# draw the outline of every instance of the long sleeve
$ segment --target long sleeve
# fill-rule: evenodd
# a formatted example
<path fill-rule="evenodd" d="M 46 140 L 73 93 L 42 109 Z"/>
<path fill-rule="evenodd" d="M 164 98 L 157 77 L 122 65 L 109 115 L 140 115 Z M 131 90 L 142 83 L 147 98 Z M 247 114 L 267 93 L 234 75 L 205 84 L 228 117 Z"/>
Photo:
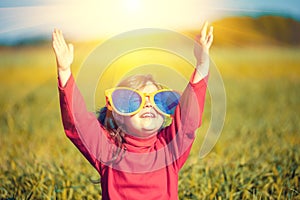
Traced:
<path fill-rule="evenodd" d="M 61 114 L 62 120 L 64 128 L 66 135 L 74 144 L 89 161 L 100 173 L 100 161 L 103 157 L 102 152 L 106 153 L 109 151 L 103 151 L 103 149 L 109 150 L 109 142 L 105 131 L 98 121 L 94 113 L 87 111 L 85 103 L 83 98 L 80 92 L 75 83 L 73 76 L 71 75 L 65 87 L 58 86 L 59 91 Z"/>
<path fill-rule="evenodd" d="M 196 83 L 189 83 L 182 95 L 179 106 L 177 112 L 180 112 L 180 118 L 182 127 L 184 131 L 184 132 L 188 133 L 189 132 L 194 133 L 195 130 L 201 126 L 204 108 L 206 93 L 208 79 L 208 75 L 205 78 L 200 81 Z"/>
<path fill-rule="evenodd" d="M 176 170 L 178 170 L 182 167 L 188 156 L 191 149 L 192 144 L 195 138 L 195 132 L 197 128 L 199 128 L 202 122 L 202 118 L 204 107 L 207 85 L 208 77 L 206 77 L 200 81 L 196 83 L 189 83 L 183 93 L 180 100 L 179 106 L 176 108 L 172 123 L 169 127 L 165 128 L 162 132 L 161 135 L 166 141 L 170 155 L 168 163 L 172 162 Z"/>

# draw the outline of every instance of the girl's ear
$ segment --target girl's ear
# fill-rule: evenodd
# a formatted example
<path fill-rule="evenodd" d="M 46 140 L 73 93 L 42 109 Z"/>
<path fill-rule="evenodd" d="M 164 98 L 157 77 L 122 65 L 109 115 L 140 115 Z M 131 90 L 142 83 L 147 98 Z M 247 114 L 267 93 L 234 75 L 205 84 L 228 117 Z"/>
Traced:
<path fill-rule="evenodd" d="M 165 117 L 163 124 L 162 123 L 162 128 L 164 128 L 170 125 L 171 125 L 172 121 L 172 117 Z"/>

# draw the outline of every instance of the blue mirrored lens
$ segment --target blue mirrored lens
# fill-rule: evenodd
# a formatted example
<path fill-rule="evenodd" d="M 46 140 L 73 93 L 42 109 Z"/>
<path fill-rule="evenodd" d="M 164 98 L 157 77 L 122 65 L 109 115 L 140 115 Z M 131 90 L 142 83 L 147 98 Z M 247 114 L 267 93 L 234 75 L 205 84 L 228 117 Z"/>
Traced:
<path fill-rule="evenodd" d="M 119 112 L 124 113 L 131 113 L 137 110 L 140 106 L 142 101 L 141 96 L 137 93 L 131 90 L 121 89 L 116 89 L 112 94 L 112 100 L 115 107 Z"/>
<path fill-rule="evenodd" d="M 156 104 L 157 107 L 163 112 L 170 115 L 174 114 L 176 106 L 178 105 L 180 97 L 180 94 L 175 92 L 169 91 L 158 92 L 154 97 L 154 100 Z"/>

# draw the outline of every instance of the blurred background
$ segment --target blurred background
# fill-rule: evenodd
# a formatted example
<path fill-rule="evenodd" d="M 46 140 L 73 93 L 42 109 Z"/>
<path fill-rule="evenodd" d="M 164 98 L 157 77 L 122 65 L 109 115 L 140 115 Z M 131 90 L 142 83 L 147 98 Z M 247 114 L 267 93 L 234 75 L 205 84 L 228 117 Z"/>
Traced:
<path fill-rule="evenodd" d="M 14 0 L 1 0 L 0 5 L 0 184 L 0 199 L 99 199 L 101 195 L 100 185 L 91 182 L 99 178 L 97 173 L 65 136 L 61 122 L 58 99 L 56 65 L 54 54 L 51 45 L 51 34 L 54 28 L 62 29 L 67 41 L 75 45 L 75 59 L 72 67 L 75 78 L 91 52 L 109 38 L 131 30 L 145 28 L 157 28 L 171 30 L 192 38 L 198 33 L 203 23 L 207 21 L 214 26 L 214 42 L 211 51 L 211 58 L 223 78 L 226 95 L 227 111 L 223 130 L 217 143 L 207 156 L 200 160 L 199 152 L 209 125 L 211 100 L 208 93 L 202 128 L 198 129 L 198 135 L 189 158 L 180 174 L 179 185 L 179 199 L 300 199 L 300 122 L 299 117 L 300 103 L 300 3 L 295 0 L 250 1 L 218 0 L 211 1 L 197 0 L 178 1 L 116 0 L 111 1 L 93 0 L 80 1 L 76 0 L 53 1 L 39 0 L 20 1 Z M 124 66 L 148 64 L 152 62 L 180 68 L 191 63 L 187 63 L 179 57 L 142 50 L 115 60 L 114 65 Z M 182 74 L 190 74 L 183 69 Z"/>

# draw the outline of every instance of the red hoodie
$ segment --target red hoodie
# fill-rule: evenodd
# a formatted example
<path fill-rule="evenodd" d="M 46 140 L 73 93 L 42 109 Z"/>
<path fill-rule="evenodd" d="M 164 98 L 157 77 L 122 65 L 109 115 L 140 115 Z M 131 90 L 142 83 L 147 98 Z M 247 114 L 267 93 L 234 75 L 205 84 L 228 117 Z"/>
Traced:
<path fill-rule="evenodd" d="M 195 130 L 200 126 L 204 105 L 207 79 L 204 79 L 195 84 L 189 83 L 182 95 L 179 104 L 176 109 L 171 125 L 163 129 L 156 135 L 146 139 L 142 139 L 125 134 L 125 141 L 124 146 L 126 150 L 121 150 L 117 159 L 112 159 L 117 147 L 110 137 L 108 131 L 99 122 L 95 114 L 87 111 L 84 100 L 80 92 L 75 83 L 72 75 L 64 87 L 58 86 L 60 99 L 61 113 L 65 132 L 67 136 L 96 169 L 99 173 L 101 177 L 102 199 L 122 200 L 126 199 L 133 200 L 157 200 L 178 199 L 178 174 L 188 156 L 195 137 Z"/>

